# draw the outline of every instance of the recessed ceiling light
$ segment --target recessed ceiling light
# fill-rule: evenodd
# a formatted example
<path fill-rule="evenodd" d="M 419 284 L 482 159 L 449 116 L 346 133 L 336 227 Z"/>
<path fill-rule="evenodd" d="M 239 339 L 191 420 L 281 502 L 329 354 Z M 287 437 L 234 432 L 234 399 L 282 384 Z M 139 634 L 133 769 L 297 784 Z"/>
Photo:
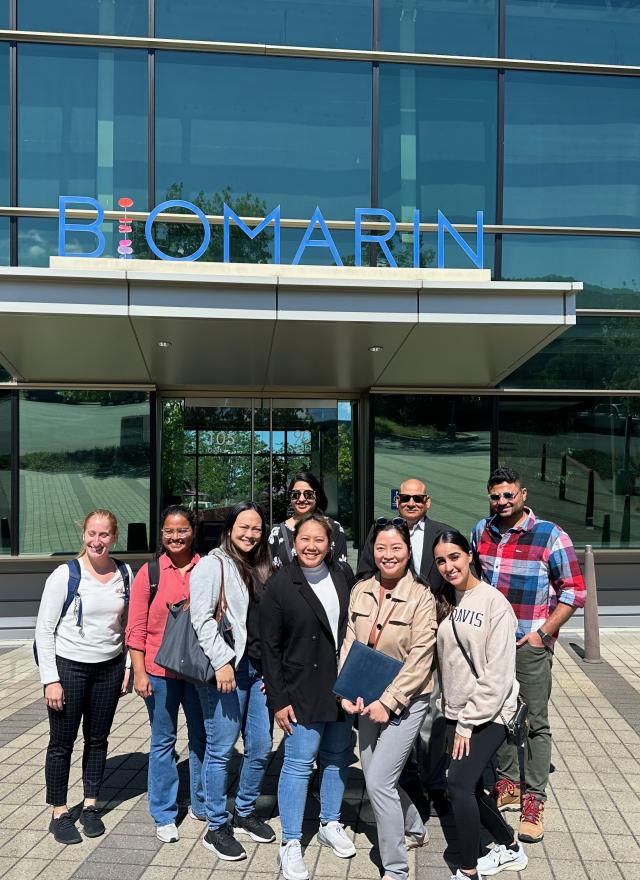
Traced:
<path fill-rule="evenodd" d="M 160 341 L 157 343 L 158 347 L 163 348 L 167 348 L 171 346 L 173 344 L 169 341 L 163 340 L 164 341 Z"/>
<path fill-rule="evenodd" d="M 383 346 L 379 345 L 371 345 L 373 346 L 369 346 L 369 351 L 375 353 L 379 352 L 383 350 Z"/>

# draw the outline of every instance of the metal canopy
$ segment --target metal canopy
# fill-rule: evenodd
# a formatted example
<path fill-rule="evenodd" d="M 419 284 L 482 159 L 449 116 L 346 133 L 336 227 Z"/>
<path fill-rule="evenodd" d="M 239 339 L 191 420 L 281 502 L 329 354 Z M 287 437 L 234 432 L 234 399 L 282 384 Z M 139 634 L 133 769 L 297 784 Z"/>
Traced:
<path fill-rule="evenodd" d="M 40 383 L 151 383 L 159 387 L 229 389 L 274 393 L 283 390 L 355 392 L 392 387 L 492 387 L 575 322 L 575 294 L 583 288 L 580 283 L 492 282 L 488 270 L 402 269 L 198 263 L 52 257 L 50 269 L 0 268 L 0 362 L 19 380 Z"/>

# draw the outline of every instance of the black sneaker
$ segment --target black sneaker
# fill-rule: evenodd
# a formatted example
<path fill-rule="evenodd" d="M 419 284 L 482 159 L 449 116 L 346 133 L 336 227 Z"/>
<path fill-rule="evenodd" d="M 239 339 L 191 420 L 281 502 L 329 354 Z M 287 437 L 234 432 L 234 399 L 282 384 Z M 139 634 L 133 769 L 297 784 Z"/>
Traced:
<path fill-rule="evenodd" d="M 270 843 L 275 841 L 276 837 L 275 833 L 269 824 L 258 817 L 255 812 L 245 817 L 241 816 L 234 812 L 233 819 L 233 829 L 235 833 L 249 835 L 251 839 L 257 842 Z"/>
<path fill-rule="evenodd" d="M 222 860 L 229 861 L 236 861 L 244 859 L 248 856 L 244 848 L 235 838 L 231 827 L 228 823 L 216 829 L 209 829 L 206 833 L 202 841 L 204 847 L 213 852 Z"/>
<path fill-rule="evenodd" d="M 70 812 L 66 812 L 57 818 L 52 817 L 49 827 L 49 831 L 53 834 L 54 838 L 58 843 L 66 845 L 81 843 L 83 838 L 75 825 Z"/>
<path fill-rule="evenodd" d="M 79 818 L 79 820 L 83 827 L 85 836 L 89 838 L 99 837 L 105 833 L 105 827 L 99 815 L 99 810 L 94 806 L 84 807 Z"/>

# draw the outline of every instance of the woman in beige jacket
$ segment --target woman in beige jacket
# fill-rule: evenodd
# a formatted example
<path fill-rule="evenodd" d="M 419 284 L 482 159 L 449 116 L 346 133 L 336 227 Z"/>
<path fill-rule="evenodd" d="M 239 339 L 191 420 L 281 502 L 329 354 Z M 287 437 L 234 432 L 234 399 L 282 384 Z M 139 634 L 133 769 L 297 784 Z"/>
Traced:
<path fill-rule="evenodd" d="M 417 809 L 398 784 L 399 777 L 429 707 L 429 694 L 433 687 L 431 674 L 436 638 L 436 611 L 434 598 L 427 584 L 410 571 L 411 546 L 408 528 L 402 519 L 377 523 L 373 535 L 373 548 L 376 573 L 356 585 L 351 594 L 347 632 L 341 649 L 340 666 L 344 663 L 353 641 L 359 641 L 403 662 L 402 669 L 378 699 L 365 706 L 359 696 L 355 703 L 343 698 L 342 705 L 346 712 L 359 715 L 359 741 L 361 761 L 369 798 L 376 818 L 380 852 L 386 879 L 407 880 L 409 872 L 407 849 L 424 845 L 428 836 Z"/>

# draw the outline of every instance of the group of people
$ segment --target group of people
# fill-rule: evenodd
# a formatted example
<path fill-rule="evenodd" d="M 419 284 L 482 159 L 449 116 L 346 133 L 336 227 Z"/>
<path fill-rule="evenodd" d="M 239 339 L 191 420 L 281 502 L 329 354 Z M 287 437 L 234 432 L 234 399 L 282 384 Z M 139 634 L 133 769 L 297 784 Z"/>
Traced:
<path fill-rule="evenodd" d="M 537 518 L 527 504 L 527 491 L 516 471 L 500 467 L 488 481 L 490 515 L 475 526 L 470 541 L 456 529 L 428 517 L 431 500 L 424 482 L 410 478 L 400 486 L 397 518 L 377 520 L 367 537 L 355 577 L 347 562 L 343 528 L 324 514 L 328 503 L 320 482 L 309 471 L 296 474 L 288 488 L 292 516 L 269 533 L 262 508 L 251 501 L 236 505 L 226 518 L 219 547 L 201 559 L 195 549 L 196 519 L 189 508 L 174 505 L 162 512 L 160 552 L 132 578 L 130 569 L 109 555 L 118 533 L 114 514 L 98 509 L 84 519 L 81 557 L 58 567 L 46 582 L 36 628 L 36 648 L 51 728 L 45 768 L 48 803 L 52 805 L 51 833 L 63 845 L 82 841 L 76 820 L 89 838 L 105 832 L 96 801 L 104 772 L 108 737 L 119 696 L 126 691 L 131 664 L 134 691 L 145 700 L 151 724 L 147 799 L 159 841 L 178 841 L 178 769 L 175 749 L 180 705 L 187 722 L 191 817 L 206 824 L 202 844 L 224 861 L 244 859 L 243 835 L 263 844 L 276 841 L 276 832 L 256 808 L 271 751 L 274 724 L 284 733 L 284 757 L 278 785 L 278 809 L 282 826 L 277 862 L 285 880 L 308 879 L 301 842 L 308 788 L 317 766 L 320 801 L 319 843 L 343 859 L 356 854 L 340 816 L 357 734 L 362 771 L 376 823 L 380 856 L 386 880 L 407 880 L 409 850 L 427 843 L 427 829 L 403 782 L 413 759 L 428 766 L 427 785 L 447 792 L 460 843 L 456 880 L 526 868 L 527 857 L 521 842 L 540 842 L 551 752 L 548 712 L 554 643 L 560 627 L 585 600 L 584 585 L 571 541 L 559 526 Z M 191 683 L 156 664 L 171 605 L 188 601 L 193 629 L 216 677 L 209 683 Z M 375 700 L 348 699 L 333 689 L 355 641 L 399 661 L 399 671 Z M 78 816 L 68 808 L 67 795 L 71 754 L 82 719 L 84 740 L 83 769 L 84 803 Z M 510 723 L 524 700 L 529 719 L 522 780 L 518 747 L 507 740 Z M 227 811 L 229 765 L 241 734 L 244 754 L 232 814 Z M 509 809 L 521 812 L 517 834 L 503 819 Z M 494 842 L 481 851 L 481 827 Z M 488 790 L 488 768 L 492 768 L 495 784 Z"/>

